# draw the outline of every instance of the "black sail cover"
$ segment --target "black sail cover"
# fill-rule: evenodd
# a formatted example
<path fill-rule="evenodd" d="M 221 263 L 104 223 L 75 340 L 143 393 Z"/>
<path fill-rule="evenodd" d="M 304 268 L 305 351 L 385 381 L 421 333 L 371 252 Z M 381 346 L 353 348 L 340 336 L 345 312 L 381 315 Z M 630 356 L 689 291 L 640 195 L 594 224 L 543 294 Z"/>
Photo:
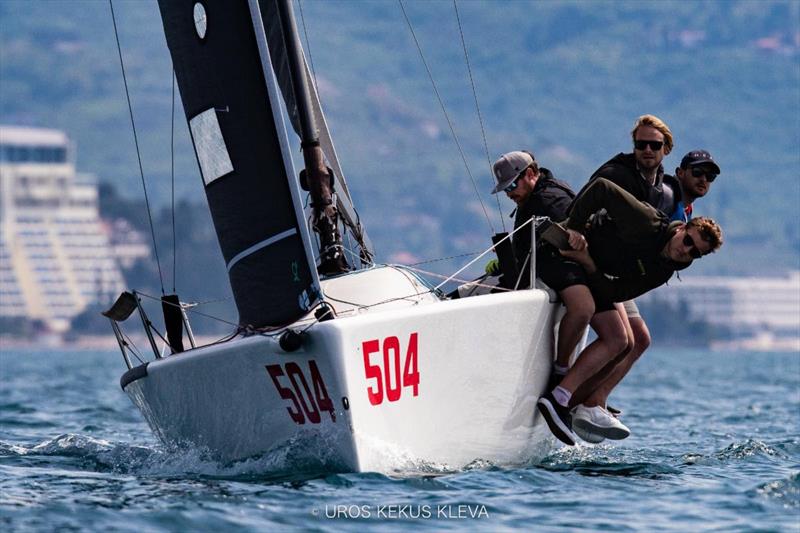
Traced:
<path fill-rule="evenodd" d="M 242 326 L 265 327 L 284 325 L 300 318 L 319 298 L 313 260 L 302 240 L 309 234 L 301 224 L 301 210 L 295 208 L 285 161 L 289 157 L 281 150 L 281 136 L 273 110 L 280 112 L 279 101 L 271 101 L 248 2 L 242 1 L 159 0 L 159 7 L 180 93 L 204 183 L 209 206 L 225 262 Z"/>

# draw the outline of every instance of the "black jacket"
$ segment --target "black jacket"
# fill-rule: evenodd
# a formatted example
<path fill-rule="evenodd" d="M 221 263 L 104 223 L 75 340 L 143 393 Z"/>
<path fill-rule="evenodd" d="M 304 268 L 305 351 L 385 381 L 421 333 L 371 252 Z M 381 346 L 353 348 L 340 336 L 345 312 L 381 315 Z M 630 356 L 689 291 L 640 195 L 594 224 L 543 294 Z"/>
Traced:
<path fill-rule="evenodd" d="M 543 168 L 539 168 L 540 176 L 532 192 L 523 204 L 517 208 L 514 226 L 515 230 L 534 216 L 548 216 L 552 221 L 560 222 L 567 218 L 569 208 L 576 195 L 568 184 L 555 178 L 550 170 Z M 512 239 L 513 248 L 518 267 L 521 271 L 531 249 L 531 227 L 526 227 L 515 233 Z"/>
<path fill-rule="evenodd" d="M 579 197 L 587 187 L 599 178 L 605 178 L 634 196 L 637 200 L 645 202 L 665 213 L 671 214 L 674 210 L 675 204 L 671 188 L 666 190 L 663 186 L 664 174 L 663 166 L 659 166 L 654 184 L 652 185 L 642 176 L 639 170 L 633 153 L 625 154 L 620 152 L 594 172 L 587 183 L 578 194 Z"/>

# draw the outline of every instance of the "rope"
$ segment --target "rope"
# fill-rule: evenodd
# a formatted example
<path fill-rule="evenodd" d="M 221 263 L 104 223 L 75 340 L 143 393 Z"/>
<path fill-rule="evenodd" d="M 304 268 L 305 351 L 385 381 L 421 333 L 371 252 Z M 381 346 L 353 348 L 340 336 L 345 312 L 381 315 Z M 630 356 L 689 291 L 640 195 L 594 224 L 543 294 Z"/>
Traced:
<path fill-rule="evenodd" d="M 173 294 L 177 294 L 176 285 L 176 277 L 177 249 L 175 215 L 175 162 L 174 151 L 175 101 L 175 74 L 173 68 L 171 76 L 172 85 L 171 118 L 171 201 L 172 223 L 173 255 Z"/>
<path fill-rule="evenodd" d="M 437 290 L 446 283 L 473 264 L 486 254 L 494 250 L 495 246 L 509 239 L 518 231 L 525 227 L 536 219 L 531 218 L 515 229 L 505 237 L 490 247 L 460 269 L 434 288 Z"/>
<path fill-rule="evenodd" d="M 493 186 L 494 185 L 493 172 L 483 120 L 478 101 L 476 89 L 470 63 L 459 13 L 457 5 L 457 0 L 453 0 L 453 5 L 455 12 L 466 63 L 478 118 L 480 123 L 481 133 L 488 165 L 489 167 L 489 175 Z M 506 230 L 505 223 L 498 194 L 494 194 L 497 203 L 497 207 L 504 233 Z"/>
<path fill-rule="evenodd" d="M 409 28 L 413 39 L 432 84 L 434 91 L 444 115 L 467 172 L 475 190 L 475 192 L 492 233 L 494 233 L 494 228 L 487 211 L 479 191 L 475 180 L 466 161 L 466 157 L 456 134 L 454 127 L 447 112 L 440 94 L 436 85 L 431 71 L 425 58 L 417 38 L 410 20 L 407 14 L 402 0 L 398 0 L 401 10 Z"/>
<path fill-rule="evenodd" d="M 412 267 L 407 265 L 403 265 L 404 267 L 416 272 L 427 275 L 443 279 L 447 279 L 450 281 L 455 281 L 461 283 L 466 283 L 477 286 L 495 289 L 499 291 L 510 291 L 513 289 L 508 289 L 500 286 L 483 284 L 475 280 L 466 280 L 458 278 L 453 277 L 447 278 L 447 276 L 440 274 Z"/>
<path fill-rule="evenodd" d="M 122 73 L 126 96 L 135 144 L 138 163 L 150 228 L 154 252 L 157 263 L 162 294 L 165 293 L 164 288 L 163 277 L 160 263 L 150 205 L 146 187 L 138 140 L 129 92 L 122 54 L 115 17 L 112 0 L 109 0 L 116 42 Z"/>

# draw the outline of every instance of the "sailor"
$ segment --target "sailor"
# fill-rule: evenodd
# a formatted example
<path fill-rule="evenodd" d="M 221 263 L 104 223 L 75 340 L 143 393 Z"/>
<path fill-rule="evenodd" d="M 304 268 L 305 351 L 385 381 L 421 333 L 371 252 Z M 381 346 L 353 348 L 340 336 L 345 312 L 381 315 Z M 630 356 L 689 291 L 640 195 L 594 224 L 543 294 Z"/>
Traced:
<path fill-rule="evenodd" d="M 693 206 L 694 201 L 705 196 L 709 191 L 713 182 L 721 172 L 720 168 L 708 151 L 699 149 L 688 152 L 682 159 L 680 165 L 676 168 L 674 177 L 665 175 L 664 180 L 664 189 L 669 188 L 673 192 L 674 206 L 671 212 L 667 211 L 672 220 L 677 220 L 685 222 L 692 218 Z"/>
<path fill-rule="evenodd" d="M 670 153 L 673 147 L 673 135 L 666 123 L 658 117 L 650 114 L 638 117 L 631 131 L 634 152 L 617 154 L 593 173 L 584 189 L 600 178 L 604 178 L 616 184 L 636 198 L 668 214 L 675 210 L 675 201 L 672 187 L 664 186 L 664 180 L 671 178 L 665 175 L 662 163 L 664 157 Z M 637 360 L 649 346 L 651 342 L 649 330 L 636 304 L 632 299 L 623 303 L 626 314 L 625 325 L 627 343 L 624 347 L 632 361 Z M 607 406 L 609 413 L 618 417 L 620 410 Z M 594 321 L 599 322 L 598 327 L 603 327 L 603 316 Z M 612 333 L 618 336 L 621 332 Z M 593 329 L 597 329 L 593 323 Z M 602 217 L 597 218 L 602 221 Z"/>
<path fill-rule="evenodd" d="M 539 166 L 532 153 L 525 151 L 514 151 L 503 155 L 493 164 L 493 172 L 497 183 L 491 194 L 502 192 L 517 205 L 514 228 L 512 244 L 519 272 L 526 271 L 531 251 L 531 226 L 523 227 L 534 216 L 547 216 L 553 221 L 564 220 L 575 195 L 568 184 L 555 178 L 550 170 Z M 565 307 L 566 311 L 560 322 L 558 337 L 556 341 L 556 357 L 547 390 L 552 390 L 561 380 L 567 372 L 570 358 L 595 312 L 595 306 L 584 269 L 578 263 L 564 259 L 555 247 L 540 242 L 536 255 L 536 273 L 541 280 L 558 293 Z M 605 344 L 607 332 L 601 329 L 595 342 L 607 350 L 614 349 Z M 494 275 L 500 273 L 496 259 L 487 266 L 487 274 Z M 577 234 L 573 237 L 575 246 L 585 245 L 584 239 Z M 523 275 L 522 279 L 528 281 L 531 277 Z"/>
<path fill-rule="evenodd" d="M 665 190 L 669 188 L 674 192 L 674 207 L 666 212 L 671 221 L 687 222 L 692 219 L 693 204 L 696 199 L 705 196 L 710 189 L 711 184 L 720 173 L 720 168 L 713 159 L 710 153 L 704 150 L 693 150 L 683 157 L 674 177 L 665 174 L 663 184 Z M 621 382 L 644 351 L 643 344 L 639 344 L 639 349 L 634 348 L 614 368 L 607 378 L 596 388 L 592 392 L 591 405 L 606 406 L 606 410 L 611 410 L 608 406 L 608 397 L 617 385 Z M 598 441 L 599 437 L 592 437 L 581 431 L 579 436 L 583 438 Z M 633 327 L 640 321 L 644 329 L 643 321 L 639 318 L 634 318 L 629 321 Z M 633 301 L 628 301 L 626 307 L 626 312 Z"/>
<path fill-rule="evenodd" d="M 639 296 L 669 280 L 675 271 L 687 268 L 694 260 L 717 250 L 722 244 L 722 230 L 713 220 L 703 217 L 693 219 L 687 223 L 670 221 L 667 215 L 636 198 L 609 180 L 598 178 L 577 197 L 564 224 L 568 231 L 571 243 L 578 239 L 585 239 L 586 246 L 573 246 L 574 250 L 560 252 L 563 256 L 582 265 L 587 275 L 597 311 L 591 322 L 597 332 L 596 318 L 603 316 L 602 327 L 619 331 L 625 329 L 626 317 L 622 302 Z M 590 345 L 581 354 L 560 384 L 538 400 L 537 405 L 555 436 L 570 446 L 576 442 L 573 427 L 591 435 L 613 439 L 626 438 L 630 433 L 629 429 L 605 410 L 593 393 L 628 352 L 624 349 L 615 357 L 599 351 Z M 603 208 L 610 217 L 601 224 L 590 222 L 591 216 Z"/>

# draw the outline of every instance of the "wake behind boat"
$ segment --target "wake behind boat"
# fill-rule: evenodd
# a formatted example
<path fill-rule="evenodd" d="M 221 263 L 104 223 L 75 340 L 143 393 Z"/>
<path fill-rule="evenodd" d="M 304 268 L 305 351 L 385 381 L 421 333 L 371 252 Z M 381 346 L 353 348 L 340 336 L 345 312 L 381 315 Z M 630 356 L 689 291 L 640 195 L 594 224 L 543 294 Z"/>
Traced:
<path fill-rule="evenodd" d="M 291 446 L 323 450 L 327 464 L 338 470 L 395 472 L 415 463 L 433 463 L 456 469 L 481 459 L 497 464 L 522 464 L 548 447 L 553 440 L 534 407 L 549 378 L 553 353 L 553 331 L 561 310 L 548 291 L 538 288 L 450 300 L 406 267 L 375 264 L 369 241 L 352 203 L 303 54 L 289 0 L 231 2 L 159 1 L 164 28 L 205 189 L 239 314 L 239 330 L 229 341 L 195 348 L 184 306 L 175 294 L 162 297 L 170 355 L 161 356 L 137 293 L 124 293 L 107 313 L 129 368 L 120 382 L 156 435 L 165 443 L 186 443 L 207 449 L 224 461 L 238 460 Z M 156 360 L 133 367 L 119 324 L 137 311 L 142 317 Z M 303 149 L 305 170 L 296 173 L 290 152 Z M 310 214 L 303 207 L 303 188 L 311 197 Z M 187 333 L 192 349 L 183 350 L 183 333 Z M 286 116 L 297 136 L 287 132 Z"/>

